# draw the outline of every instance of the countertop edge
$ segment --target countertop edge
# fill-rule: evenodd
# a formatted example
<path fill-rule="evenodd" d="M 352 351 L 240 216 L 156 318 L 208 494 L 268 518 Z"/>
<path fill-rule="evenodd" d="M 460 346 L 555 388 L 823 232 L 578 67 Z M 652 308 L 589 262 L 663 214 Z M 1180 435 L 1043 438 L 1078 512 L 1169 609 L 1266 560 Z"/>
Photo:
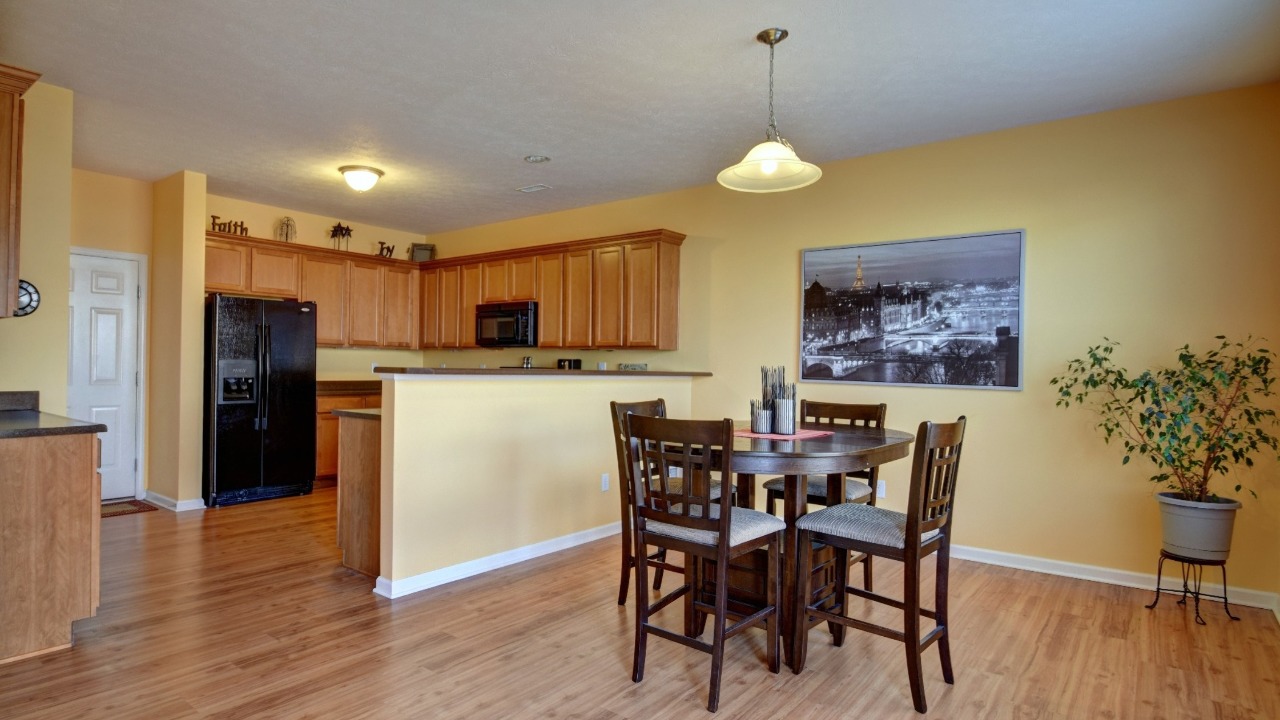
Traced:
<path fill-rule="evenodd" d="M 86 422 L 34 410 L 0 411 L 0 439 L 10 439 L 62 435 L 99 433 L 108 431 L 106 424 Z"/>
<path fill-rule="evenodd" d="M 553 368 L 416 368 L 375 366 L 372 372 L 384 375 L 423 375 L 446 376 L 498 376 L 511 377 L 534 376 L 575 377 L 587 376 L 606 377 L 710 377 L 713 373 L 705 371 L 634 371 L 612 370 L 565 370 Z"/>
<path fill-rule="evenodd" d="M 338 408 L 331 411 L 331 414 L 336 416 L 367 420 L 381 420 L 382 412 L 381 408 L 368 408 L 364 409 L 354 408 Z"/>

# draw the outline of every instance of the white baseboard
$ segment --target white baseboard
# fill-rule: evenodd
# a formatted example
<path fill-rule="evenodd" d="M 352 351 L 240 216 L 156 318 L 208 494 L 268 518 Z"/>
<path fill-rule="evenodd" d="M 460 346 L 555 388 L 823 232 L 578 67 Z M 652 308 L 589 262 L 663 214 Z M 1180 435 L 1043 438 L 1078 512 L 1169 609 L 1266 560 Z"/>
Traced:
<path fill-rule="evenodd" d="M 615 522 L 607 525 L 545 541 L 398 580 L 392 580 L 382 576 L 378 577 L 373 592 L 384 597 L 394 599 L 527 560 L 618 534 L 620 530 L 620 522 Z"/>
<path fill-rule="evenodd" d="M 952 545 L 952 554 L 954 558 L 1019 569 L 1153 591 L 1155 587 L 1156 575 L 1067 562 L 964 546 Z M 1229 590 L 1228 596 L 1231 603 L 1271 610 L 1280 622 L 1280 594 L 1236 587 Z M 1175 563 L 1166 563 L 1163 586 L 1167 590 L 1181 591 L 1179 566 Z M 1202 586 L 1203 592 L 1222 595 L 1222 585 L 1206 582 Z"/>
<path fill-rule="evenodd" d="M 151 491 L 147 491 L 144 499 L 150 503 L 171 511 L 180 512 L 194 510 L 202 510 L 206 508 L 203 499 L 195 499 L 178 501 L 168 497 Z"/>

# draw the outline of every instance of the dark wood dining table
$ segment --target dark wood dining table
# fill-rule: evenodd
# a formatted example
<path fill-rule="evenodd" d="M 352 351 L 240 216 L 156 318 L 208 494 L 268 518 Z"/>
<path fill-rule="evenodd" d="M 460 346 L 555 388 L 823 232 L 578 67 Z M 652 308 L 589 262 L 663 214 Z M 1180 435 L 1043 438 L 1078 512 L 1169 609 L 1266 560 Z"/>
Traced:
<path fill-rule="evenodd" d="M 783 549 L 783 595 L 781 599 L 783 644 L 789 665 L 794 655 L 795 638 L 791 637 L 794 618 L 793 598 L 797 582 L 796 521 L 807 511 L 806 475 L 826 475 L 828 480 L 827 497 L 843 502 L 845 473 L 862 470 L 909 456 L 913 434 L 893 429 L 810 423 L 798 423 L 798 429 L 830 431 L 830 435 L 799 439 L 773 439 L 734 436 L 732 471 L 736 474 L 737 502 L 742 507 L 754 507 L 755 475 L 783 476 L 785 480 L 783 515 L 786 525 Z M 749 421 L 735 422 L 737 430 L 750 429 Z"/>

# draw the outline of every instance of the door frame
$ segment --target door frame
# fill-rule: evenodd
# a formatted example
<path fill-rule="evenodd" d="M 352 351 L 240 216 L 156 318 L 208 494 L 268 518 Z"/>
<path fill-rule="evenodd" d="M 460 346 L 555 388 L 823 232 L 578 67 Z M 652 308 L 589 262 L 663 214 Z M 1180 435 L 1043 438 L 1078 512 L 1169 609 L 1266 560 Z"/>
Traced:
<path fill-rule="evenodd" d="M 70 254 L 136 262 L 138 266 L 137 349 L 137 369 L 139 381 L 136 385 L 136 403 L 137 411 L 134 444 L 139 467 L 135 477 L 134 499 L 143 499 L 146 494 L 148 462 L 145 452 L 145 440 L 147 433 L 147 406 L 146 402 L 148 382 L 143 381 L 148 378 L 147 367 L 149 287 L 148 255 L 84 247 L 71 246 Z M 68 354 L 73 351 L 69 345 Z"/>

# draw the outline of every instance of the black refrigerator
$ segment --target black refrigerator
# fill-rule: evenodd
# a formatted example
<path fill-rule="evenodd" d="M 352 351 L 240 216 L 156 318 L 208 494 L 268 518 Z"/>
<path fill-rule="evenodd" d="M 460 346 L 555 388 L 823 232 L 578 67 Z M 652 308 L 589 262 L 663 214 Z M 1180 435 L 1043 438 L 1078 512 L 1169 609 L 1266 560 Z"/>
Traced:
<path fill-rule="evenodd" d="M 311 493 L 315 476 L 316 358 L 315 303 L 230 296 L 212 294 L 206 300 L 203 497 L 208 508 L 290 495 Z"/>

